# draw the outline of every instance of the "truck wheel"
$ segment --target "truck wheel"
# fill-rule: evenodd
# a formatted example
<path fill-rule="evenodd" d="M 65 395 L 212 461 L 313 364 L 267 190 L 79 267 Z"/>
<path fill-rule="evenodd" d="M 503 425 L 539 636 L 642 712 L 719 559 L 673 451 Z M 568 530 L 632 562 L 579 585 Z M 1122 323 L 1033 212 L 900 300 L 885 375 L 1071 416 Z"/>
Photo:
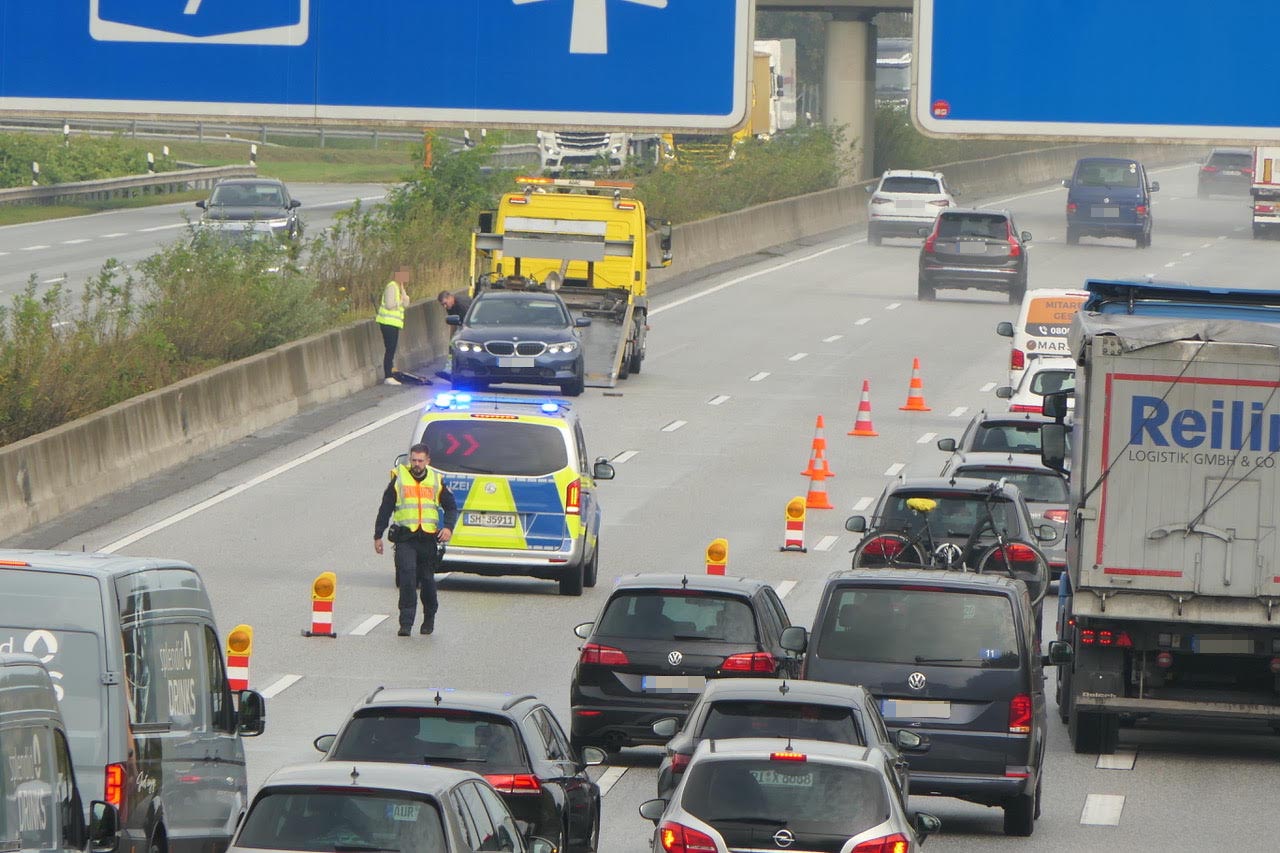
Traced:
<path fill-rule="evenodd" d="M 629 372 L 633 374 L 639 374 L 642 368 L 642 364 L 644 357 L 644 348 L 642 342 L 643 331 L 640 327 L 640 322 L 636 323 L 636 333 L 628 361 Z"/>
<path fill-rule="evenodd" d="M 584 565 L 580 563 L 575 567 L 569 568 L 567 573 L 559 579 L 559 594 L 562 596 L 581 596 L 583 591 L 584 579 Z"/>
<path fill-rule="evenodd" d="M 1080 235 L 1078 231 L 1072 227 L 1068 226 L 1066 234 L 1066 245 L 1079 245 Z"/>
<path fill-rule="evenodd" d="M 619 365 L 618 372 L 618 380 L 624 380 L 629 377 L 631 370 L 632 344 L 628 343 L 625 347 L 622 359 Z"/>
<path fill-rule="evenodd" d="M 1035 820 L 1035 796 L 1031 794 L 1021 794 L 1007 801 L 1004 807 L 1004 834 L 1009 836 L 1024 837 L 1031 836 L 1034 830 Z"/>

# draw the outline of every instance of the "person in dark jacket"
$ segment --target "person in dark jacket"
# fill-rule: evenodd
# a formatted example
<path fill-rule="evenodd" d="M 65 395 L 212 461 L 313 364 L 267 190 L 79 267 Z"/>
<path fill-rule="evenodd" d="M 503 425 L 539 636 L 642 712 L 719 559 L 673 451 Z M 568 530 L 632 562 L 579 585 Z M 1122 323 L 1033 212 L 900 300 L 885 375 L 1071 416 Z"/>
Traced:
<path fill-rule="evenodd" d="M 446 290 L 441 292 L 437 297 L 439 302 L 444 308 L 447 315 L 463 317 L 471 306 L 472 298 L 464 291 L 451 292 Z"/>
<path fill-rule="evenodd" d="M 425 444 L 415 444 L 410 448 L 408 465 L 397 465 L 384 492 L 375 522 L 375 554 L 383 554 L 383 534 L 391 527 L 388 537 L 393 542 L 397 585 L 399 592 L 399 636 L 409 636 L 416 616 L 417 598 L 420 594 L 424 618 L 419 633 L 433 634 L 438 603 L 435 573 L 439 566 L 442 545 L 450 539 L 458 514 L 456 502 L 439 472 L 429 467 L 429 450 Z"/>

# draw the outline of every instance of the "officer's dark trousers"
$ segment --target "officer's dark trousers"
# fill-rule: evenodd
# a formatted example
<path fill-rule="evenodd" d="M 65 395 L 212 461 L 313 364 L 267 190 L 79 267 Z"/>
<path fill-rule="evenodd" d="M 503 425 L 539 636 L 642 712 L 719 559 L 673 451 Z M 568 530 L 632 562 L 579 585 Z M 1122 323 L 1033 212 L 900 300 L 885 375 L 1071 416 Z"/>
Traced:
<path fill-rule="evenodd" d="M 395 355 L 398 347 L 400 328 L 379 322 L 379 326 L 384 342 L 384 378 L 389 378 L 393 376 L 393 368 Z"/>
<path fill-rule="evenodd" d="M 415 620 L 418 595 L 420 595 L 425 617 L 436 613 L 438 606 L 435 572 L 439 562 L 438 546 L 435 534 L 420 534 L 395 544 L 394 558 L 396 569 L 396 578 L 399 591 L 399 623 L 401 628 L 412 628 Z"/>

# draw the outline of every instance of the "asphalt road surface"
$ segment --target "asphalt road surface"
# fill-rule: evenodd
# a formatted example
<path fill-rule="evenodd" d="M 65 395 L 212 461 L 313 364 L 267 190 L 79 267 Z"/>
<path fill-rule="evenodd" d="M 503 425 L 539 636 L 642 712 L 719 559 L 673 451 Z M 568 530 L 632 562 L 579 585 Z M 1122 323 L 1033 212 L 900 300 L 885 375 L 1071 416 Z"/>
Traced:
<path fill-rule="evenodd" d="M 842 529 L 847 513 L 866 508 L 896 472 L 935 474 L 945 460 L 934 439 L 957 435 L 976 410 L 1003 405 L 990 391 L 1006 381 L 1009 341 L 993 334 L 997 321 L 1014 319 L 1013 308 L 997 295 L 943 291 L 935 304 L 915 301 L 918 239 L 867 246 L 862 228 L 699 281 L 656 299 L 647 362 L 610 397 L 592 389 L 573 403 L 583 415 L 590 453 L 615 458 L 618 478 L 598 488 L 605 514 L 599 586 L 579 598 L 560 598 L 551 582 L 454 576 L 444 580 L 436 635 L 397 639 L 391 557 L 372 553 L 372 524 L 388 466 L 406 444 L 424 389 L 375 387 L 331 408 L 312 412 L 22 538 L 25 542 L 184 558 L 203 569 L 223 630 L 243 621 L 257 630 L 251 682 L 270 696 L 268 733 L 247 743 L 253 785 L 282 764 L 314 758 L 312 738 L 334 730 L 353 704 L 378 684 L 468 687 L 537 693 L 568 721 L 568 682 L 579 644 L 571 627 L 594 618 L 614 578 L 637 571 L 703 570 L 703 549 L 717 535 L 730 541 L 729 571 L 768 580 L 782 592 L 794 624 L 810 625 L 824 576 L 846 566 L 855 538 Z M 1120 753 L 1106 757 L 1073 754 L 1056 713 L 1050 679 L 1050 733 L 1042 817 L 1032 839 L 1004 838 L 1001 811 L 945 799 L 914 798 L 912 807 L 939 815 L 944 830 L 927 843 L 930 851 L 1269 849 L 1280 834 L 1275 783 L 1280 740 L 1260 729 L 1122 729 Z M 1090 275 L 1156 277 L 1204 284 L 1273 287 L 1280 243 L 1251 239 L 1244 198 L 1196 200 L 1194 166 L 1159 170 L 1153 247 L 1137 251 L 1131 241 L 1085 239 L 1079 247 L 1063 246 L 1065 189 L 1040 189 L 1000 199 L 965 199 L 1013 209 L 1020 228 L 1032 232 L 1030 287 L 1072 286 Z M 654 792 L 659 751 L 640 748 L 599 771 L 606 791 L 601 850 L 611 853 L 647 851 L 652 826 L 635 812 Z M 785 502 L 808 488 L 802 476 L 817 414 L 825 415 L 833 511 L 810 511 L 807 554 L 781 553 Z M 337 572 L 336 639 L 307 639 L 310 580 L 324 569 Z M 163 209 L 127 214 L 155 217 L 127 226 L 115 217 L 70 223 L 60 239 L 174 221 Z M 850 438 L 863 379 L 870 379 L 875 438 Z M 928 413 L 903 412 L 913 356 L 920 358 Z M 23 240 L 4 230 L 0 250 L 36 242 L 55 243 L 54 235 Z M 320 193 L 298 188 L 309 203 Z"/>
<path fill-rule="evenodd" d="M 22 291 L 33 274 L 42 288 L 64 280 L 68 289 L 77 294 L 85 281 L 98 273 L 109 257 L 131 266 L 183 235 L 189 221 L 197 221 L 202 211 L 192 202 L 110 211 L 91 215 L 0 227 L 0 304 L 8 305 L 12 296 Z M 299 212 L 304 224 L 304 237 L 312 237 L 331 224 L 335 215 L 358 199 L 367 204 L 383 199 L 388 188 L 375 184 L 290 184 L 291 193 L 304 202 Z"/>

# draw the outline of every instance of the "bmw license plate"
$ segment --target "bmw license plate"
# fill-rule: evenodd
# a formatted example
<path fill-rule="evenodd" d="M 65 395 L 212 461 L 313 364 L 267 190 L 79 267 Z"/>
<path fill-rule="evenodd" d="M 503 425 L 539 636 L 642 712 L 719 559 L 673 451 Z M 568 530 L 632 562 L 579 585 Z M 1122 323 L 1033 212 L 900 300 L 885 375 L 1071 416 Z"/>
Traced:
<path fill-rule="evenodd" d="M 950 719 L 951 715 L 950 701 L 883 699 L 881 703 L 882 716 L 888 719 L 911 718 Z"/>
<path fill-rule="evenodd" d="M 532 357 L 510 356 L 512 357 L 498 357 L 498 367 L 517 368 L 526 368 L 535 366 L 535 359 Z"/>
<path fill-rule="evenodd" d="M 464 523 L 470 527 L 495 528 L 510 528 L 516 526 L 516 515 L 512 513 L 468 512 L 464 514 Z"/>
<path fill-rule="evenodd" d="M 1095 218 L 1119 218 L 1119 207 L 1114 205 L 1106 206 L 1094 205 L 1091 209 L 1091 216 Z"/>
<path fill-rule="evenodd" d="M 706 677 L 694 676 L 644 675 L 641 680 L 642 690 L 650 692 L 673 693 L 700 693 L 705 687 Z"/>

